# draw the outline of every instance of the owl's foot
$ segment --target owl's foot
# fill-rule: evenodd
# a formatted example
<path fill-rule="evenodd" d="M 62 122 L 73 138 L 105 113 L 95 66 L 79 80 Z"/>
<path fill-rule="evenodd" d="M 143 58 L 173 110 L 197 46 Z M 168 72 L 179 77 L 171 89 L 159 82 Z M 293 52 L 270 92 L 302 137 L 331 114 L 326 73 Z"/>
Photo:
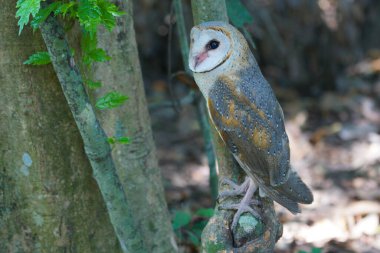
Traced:
<path fill-rule="evenodd" d="M 240 185 L 236 184 L 236 183 L 229 179 L 225 178 L 222 179 L 222 183 L 229 185 L 232 189 L 221 192 L 220 192 L 218 197 L 221 198 L 231 197 L 240 196 L 244 195 L 247 191 L 248 189 L 250 178 L 248 177 L 246 177 L 245 181 Z"/>
<path fill-rule="evenodd" d="M 220 208 L 224 209 L 228 209 L 237 210 L 233 218 L 233 221 L 231 227 L 232 231 L 234 231 L 237 225 L 241 215 L 246 212 L 250 213 L 253 217 L 260 218 L 260 213 L 250 206 L 256 206 L 260 204 L 261 203 L 257 200 L 253 199 L 253 196 L 258 187 L 256 185 L 251 179 L 247 177 L 247 178 L 243 184 L 239 186 L 234 183 L 231 181 L 235 187 L 233 185 L 233 190 L 229 191 L 230 192 L 237 193 L 239 194 L 231 195 L 227 195 L 230 196 L 235 196 L 240 195 L 245 192 L 240 189 L 242 186 L 246 187 L 245 194 L 242 200 L 237 204 L 222 204 L 221 203 Z"/>

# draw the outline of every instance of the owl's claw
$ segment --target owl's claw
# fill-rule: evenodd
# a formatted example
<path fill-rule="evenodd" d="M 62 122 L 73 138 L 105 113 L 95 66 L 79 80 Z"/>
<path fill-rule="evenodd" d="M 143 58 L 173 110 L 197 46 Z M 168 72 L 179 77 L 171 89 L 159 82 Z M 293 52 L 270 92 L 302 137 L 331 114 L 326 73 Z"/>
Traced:
<path fill-rule="evenodd" d="M 238 210 L 234 215 L 233 221 L 231 227 L 232 231 L 234 231 L 237 225 L 241 215 L 246 212 L 250 213 L 253 217 L 259 218 L 261 217 L 259 213 L 250 206 L 253 205 L 255 206 L 260 205 L 260 201 L 253 199 L 253 196 L 258 187 L 255 184 L 250 178 L 247 178 L 242 185 L 239 186 L 232 182 L 233 190 L 226 192 L 229 194 L 227 196 L 235 196 L 245 194 L 242 200 L 237 204 L 221 204 L 220 207 L 222 209 L 227 209 Z M 235 194 L 230 194 L 230 192 L 237 193 Z M 242 190 L 242 188 L 246 190 Z"/>
<path fill-rule="evenodd" d="M 218 198 L 222 198 L 231 197 L 240 196 L 245 194 L 248 188 L 250 179 L 247 177 L 244 182 L 240 185 L 236 184 L 236 183 L 229 179 L 225 178 L 222 179 L 222 183 L 223 183 L 228 185 L 233 189 L 220 192 Z"/>

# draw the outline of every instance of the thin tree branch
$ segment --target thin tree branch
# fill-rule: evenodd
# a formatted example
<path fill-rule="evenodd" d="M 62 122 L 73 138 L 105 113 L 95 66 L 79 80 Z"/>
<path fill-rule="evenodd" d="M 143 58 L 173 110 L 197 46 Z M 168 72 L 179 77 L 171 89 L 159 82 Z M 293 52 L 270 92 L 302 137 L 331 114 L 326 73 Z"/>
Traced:
<path fill-rule="evenodd" d="M 177 26 L 178 36 L 180 44 L 180 47 L 182 55 L 183 65 L 187 73 L 192 74 L 189 68 L 188 63 L 189 46 L 188 39 L 188 32 L 186 29 L 185 21 L 184 17 L 183 12 L 182 0 L 174 0 L 173 5 L 174 3 L 174 7 L 175 13 Z"/>
<path fill-rule="evenodd" d="M 111 154 L 111 150 L 105 134 L 96 117 L 84 87 L 82 77 L 77 66 L 76 66 L 68 44 L 62 27 L 55 17 L 49 16 L 45 22 L 40 25 L 41 32 L 51 58 L 53 66 L 60 82 L 62 89 L 81 135 L 84 143 L 84 148 L 93 169 L 93 176 L 97 182 L 107 207 L 111 222 L 113 225 L 121 246 L 123 252 L 139 252 L 138 250 L 142 245 L 142 241 L 135 239 L 140 238 L 139 231 L 133 229 L 134 217 L 128 211 L 128 201 L 125 196 L 121 183 L 116 173 L 116 169 Z"/>
<path fill-rule="evenodd" d="M 194 103 L 196 110 L 198 121 L 199 122 L 205 144 L 205 149 L 208 160 L 209 170 L 209 182 L 212 200 L 214 204 L 218 195 L 218 178 L 216 170 L 215 156 L 211 139 L 211 134 L 210 125 L 207 118 L 206 108 L 204 103 L 198 91 L 192 95 L 195 96 Z M 182 0 L 174 0 L 174 7 L 176 15 L 177 24 L 177 28 L 181 51 L 182 55 L 183 63 L 185 70 L 189 75 L 192 75 L 188 65 L 189 45 L 188 40 L 188 32 L 186 29 L 184 17 L 183 13 Z"/>
<path fill-rule="evenodd" d="M 209 173 L 209 182 L 212 200 L 214 205 L 215 205 L 218 195 L 218 177 L 216 169 L 216 162 L 215 153 L 213 148 L 211 128 L 209 122 L 207 114 L 207 109 L 205 105 L 204 100 L 199 92 L 198 92 L 195 102 L 196 111 L 198 120 L 200 124 L 200 127 L 202 131 L 202 135 L 204 140 L 205 150 L 208 159 Z"/>

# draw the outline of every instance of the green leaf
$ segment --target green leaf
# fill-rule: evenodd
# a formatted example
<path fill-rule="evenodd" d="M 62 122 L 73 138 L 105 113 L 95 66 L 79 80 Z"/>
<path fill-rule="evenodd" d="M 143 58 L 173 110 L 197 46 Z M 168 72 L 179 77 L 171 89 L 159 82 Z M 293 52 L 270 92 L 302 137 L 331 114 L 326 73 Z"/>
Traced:
<path fill-rule="evenodd" d="M 93 63 L 94 62 L 102 62 L 107 61 L 111 59 L 103 49 L 99 48 L 97 48 L 97 42 L 96 31 L 95 33 L 91 33 L 87 31 L 84 31 L 81 43 L 84 54 L 83 56 L 83 60 L 84 64 L 89 65 Z"/>
<path fill-rule="evenodd" d="M 119 17 L 125 14 L 125 12 L 121 11 L 119 11 L 117 6 L 114 4 L 106 0 L 99 0 L 98 3 L 103 12 L 106 12 L 110 14 L 115 17 Z"/>
<path fill-rule="evenodd" d="M 120 17 L 126 14 L 126 12 L 120 11 L 118 11 L 117 7 L 114 5 L 115 8 L 110 8 L 109 7 L 108 12 L 114 16 L 115 17 Z"/>
<path fill-rule="evenodd" d="M 98 100 L 96 103 L 96 107 L 99 109 L 103 110 L 104 109 L 108 109 L 117 107 L 123 104 L 128 98 L 128 97 L 119 93 L 114 91 L 115 92 L 110 92 L 108 93 L 104 96 L 99 99 Z"/>
<path fill-rule="evenodd" d="M 48 16 L 58 8 L 62 3 L 60 2 L 55 2 L 44 8 L 39 10 L 39 11 L 31 22 L 31 27 L 32 25 L 33 29 L 37 29 L 39 25 L 40 24 L 46 20 Z"/>
<path fill-rule="evenodd" d="M 321 253 L 322 252 L 322 248 L 319 248 L 313 247 L 311 251 L 311 253 Z"/>
<path fill-rule="evenodd" d="M 124 144 L 129 144 L 130 143 L 130 139 L 127 137 L 119 137 L 116 139 L 117 143 Z"/>
<path fill-rule="evenodd" d="M 114 144 L 129 144 L 129 142 L 130 142 L 128 137 L 122 136 L 123 137 L 119 137 L 111 136 L 113 137 L 108 137 L 107 141 L 109 142 L 107 143 Z"/>
<path fill-rule="evenodd" d="M 182 211 L 176 211 L 174 215 L 174 217 L 172 222 L 172 226 L 174 230 L 178 229 L 185 226 L 189 224 L 191 220 L 191 216 L 189 213 Z"/>
<path fill-rule="evenodd" d="M 98 2 L 99 9 L 100 7 L 101 17 L 101 23 L 108 29 L 110 30 L 116 25 L 115 16 L 111 13 L 117 11 L 117 7 L 108 1 L 100 0 Z"/>
<path fill-rule="evenodd" d="M 243 28 L 244 24 L 249 24 L 253 23 L 253 19 L 250 13 L 246 7 L 242 4 L 240 0 L 226 0 L 227 10 L 228 15 L 230 20 L 233 25 L 239 28 Z"/>
<path fill-rule="evenodd" d="M 214 214 L 214 209 L 210 208 L 201 208 L 197 210 L 195 214 L 199 216 L 207 218 L 211 218 Z"/>
<path fill-rule="evenodd" d="M 83 62 L 87 65 L 88 65 L 94 62 L 103 62 L 107 61 L 111 59 L 111 57 L 107 55 L 107 54 L 104 50 L 100 48 L 97 48 L 87 52 L 86 51 L 83 57 Z"/>
<path fill-rule="evenodd" d="M 28 65 L 45 65 L 51 63 L 51 61 L 50 56 L 48 52 L 37 52 L 29 57 L 28 60 L 24 61 L 23 64 Z"/>
<path fill-rule="evenodd" d="M 94 61 L 101 62 L 107 61 L 111 59 L 111 57 L 107 55 L 107 54 L 103 49 L 99 48 L 92 50 L 89 54 L 90 56 Z"/>
<path fill-rule="evenodd" d="M 97 28 L 100 24 L 104 25 L 107 29 L 111 30 L 116 24 L 115 17 L 118 17 L 124 14 L 124 12 L 119 11 L 117 6 L 110 2 L 106 0 L 81 0 L 78 5 L 78 9 L 77 16 L 81 25 L 84 29 L 90 33 L 95 33 Z"/>
<path fill-rule="evenodd" d="M 101 24 L 101 11 L 98 5 L 96 0 L 81 0 L 78 5 L 77 14 L 77 16 L 81 25 L 83 26 L 85 30 L 91 33 L 95 33 L 98 25 Z"/>
<path fill-rule="evenodd" d="M 86 80 L 85 83 L 90 89 L 96 89 L 101 87 L 102 85 L 102 83 L 101 82 L 97 82 L 90 80 Z"/>
<path fill-rule="evenodd" d="M 110 2 L 106 0 L 98 0 L 98 5 L 101 11 L 101 17 L 102 23 L 106 28 L 110 30 L 115 26 L 116 22 L 115 17 L 119 17 L 125 14 L 124 12 L 119 11 L 117 6 Z"/>
<path fill-rule="evenodd" d="M 83 34 L 81 42 L 81 45 L 84 52 L 87 53 L 97 48 L 97 37 L 95 32 L 95 34 L 91 34 L 88 32 L 84 31 Z"/>
<path fill-rule="evenodd" d="M 128 144 L 130 143 L 130 139 L 127 137 L 118 137 L 112 136 L 114 137 L 110 137 L 106 140 L 111 144 Z"/>
<path fill-rule="evenodd" d="M 19 18 L 18 24 L 19 28 L 19 35 L 22 32 L 24 25 L 28 24 L 30 16 L 31 14 L 34 18 L 40 9 L 40 4 L 41 0 L 18 0 L 16 6 L 17 10 L 16 14 L 16 18 Z"/>
<path fill-rule="evenodd" d="M 115 137 L 108 137 L 107 139 L 108 143 L 113 144 L 117 143 L 116 142 L 116 141 Z"/>
<path fill-rule="evenodd" d="M 54 13 L 55 15 L 62 14 L 62 15 L 64 18 L 69 11 L 71 13 L 74 12 L 74 5 L 75 7 L 77 3 L 75 2 L 71 2 L 67 3 L 63 3 L 56 9 Z M 70 15 L 70 16 L 74 16 L 72 15 L 74 14 Z"/>

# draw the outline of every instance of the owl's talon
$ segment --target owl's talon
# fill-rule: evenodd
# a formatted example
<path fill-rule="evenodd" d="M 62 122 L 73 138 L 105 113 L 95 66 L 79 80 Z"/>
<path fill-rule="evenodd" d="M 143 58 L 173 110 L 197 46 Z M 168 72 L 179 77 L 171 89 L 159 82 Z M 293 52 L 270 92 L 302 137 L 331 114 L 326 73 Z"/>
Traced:
<path fill-rule="evenodd" d="M 222 183 L 229 185 L 231 188 L 237 188 L 241 185 L 239 185 L 230 179 L 228 178 L 223 178 L 221 182 Z M 244 182 L 243 183 L 244 185 Z"/>
<path fill-rule="evenodd" d="M 253 217 L 259 218 L 261 217 L 258 211 L 254 210 L 251 206 L 252 205 L 256 206 L 261 204 L 260 200 L 253 199 L 254 192 L 257 190 L 257 187 L 253 181 L 249 178 L 247 178 L 247 180 L 241 185 L 239 186 L 239 190 L 244 184 L 244 187 L 248 189 L 245 190 L 245 194 L 242 200 L 237 204 L 223 204 L 219 206 L 222 209 L 228 209 L 237 210 L 235 214 L 234 213 L 233 221 L 231 227 L 232 231 L 234 231 L 237 225 L 241 215 L 246 212 L 250 213 Z M 236 192 L 236 189 L 231 190 Z"/>
<path fill-rule="evenodd" d="M 231 227 L 232 231 L 234 231 L 241 216 L 243 214 L 247 212 L 249 213 L 256 218 L 260 219 L 261 217 L 259 213 L 249 206 L 242 205 L 237 211 L 234 216 L 233 221 Z"/>
<path fill-rule="evenodd" d="M 225 178 L 222 179 L 222 183 L 229 185 L 232 189 L 230 190 L 226 190 L 222 192 L 220 192 L 218 198 L 224 198 L 229 197 L 240 196 L 245 194 L 248 188 L 250 179 L 247 177 L 244 182 L 240 185 L 236 184 L 236 183 L 229 179 Z"/>

